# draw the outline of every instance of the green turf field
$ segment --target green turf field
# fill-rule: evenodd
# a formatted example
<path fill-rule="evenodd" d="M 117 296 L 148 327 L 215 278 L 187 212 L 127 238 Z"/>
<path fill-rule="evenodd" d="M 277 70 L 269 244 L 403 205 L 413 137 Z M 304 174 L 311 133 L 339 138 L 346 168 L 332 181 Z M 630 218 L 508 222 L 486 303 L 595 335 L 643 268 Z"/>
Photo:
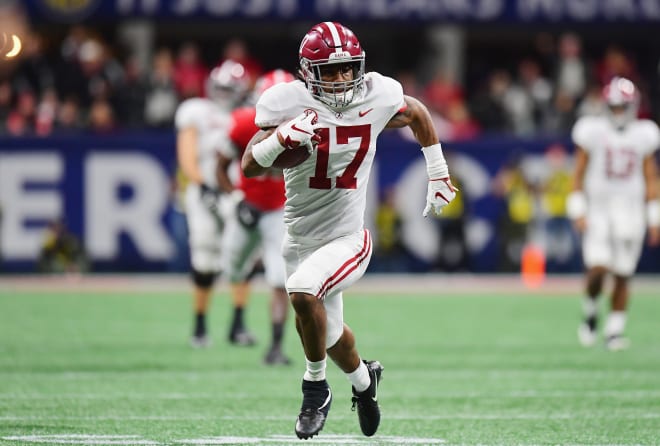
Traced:
<path fill-rule="evenodd" d="M 486 296 L 464 293 L 435 297 L 423 294 L 376 294 L 362 291 L 345 297 L 346 320 L 357 334 L 359 350 L 366 359 L 379 359 L 385 367 L 379 398 L 382 410 L 382 427 L 372 439 L 361 437 L 356 416 L 350 409 L 350 385 L 331 363 L 328 376 L 335 398 L 322 435 L 305 443 L 295 438 L 293 427 L 301 399 L 300 382 L 305 363 L 292 325 L 287 328 L 287 350 L 296 362 L 292 367 L 269 368 L 260 364 L 268 335 L 266 295 L 256 294 L 246 317 L 261 343 L 255 348 L 234 348 L 224 341 L 229 310 L 226 293 L 217 293 L 210 321 L 214 345 L 207 350 L 192 350 L 187 343 L 191 323 L 190 304 L 187 292 L 52 292 L 0 291 L 0 446 L 14 444 L 72 444 L 201 445 L 234 444 L 281 445 L 297 444 L 498 445 L 609 445 L 660 444 L 660 296 L 648 292 L 635 295 L 629 318 L 630 351 L 609 354 L 600 346 L 588 351 L 578 346 L 575 333 L 579 316 L 578 289 L 574 296 L 543 294 L 507 296 L 501 293 Z"/>

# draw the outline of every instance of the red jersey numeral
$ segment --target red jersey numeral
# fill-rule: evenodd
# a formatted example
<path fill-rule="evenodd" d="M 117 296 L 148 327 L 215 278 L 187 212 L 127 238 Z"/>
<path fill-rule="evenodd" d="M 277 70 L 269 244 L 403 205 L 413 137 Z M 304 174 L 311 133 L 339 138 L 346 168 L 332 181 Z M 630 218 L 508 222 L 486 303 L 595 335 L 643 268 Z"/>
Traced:
<path fill-rule="evenodd" d="M 615 150 L 608 148 L 606 154 L 606 173 L 608 178 L 619 179 L 624 179 L 630 177 L 633 173 L 636 165 L 637 155 L 634 150 L 627 149 Z"/>
<path fill-rule="evenodd" d="M 336 134 L 337 144 L 343 145 L 348 144 L 350 138 L 360 138 L 360 144 L 356 152 L 354 157 L 341 175 L 336 177 L 335 186 L 340 189 L 357 189 L 357 179 L 356 174 L 368 151 L 370 144 L 370 124 L 356 126 L 344 126 L 336 127 Z M 329 189 L 332 187 L 331 180 L 327 175 L 330 150 L 329 136 L 330 132 L 330 128 L 320 128 L 319 135 L 322 141 L 318 144 L 317 151 L 317 157 L 314 177 L 309 178 L 309 187 L 315 189 Z"/>

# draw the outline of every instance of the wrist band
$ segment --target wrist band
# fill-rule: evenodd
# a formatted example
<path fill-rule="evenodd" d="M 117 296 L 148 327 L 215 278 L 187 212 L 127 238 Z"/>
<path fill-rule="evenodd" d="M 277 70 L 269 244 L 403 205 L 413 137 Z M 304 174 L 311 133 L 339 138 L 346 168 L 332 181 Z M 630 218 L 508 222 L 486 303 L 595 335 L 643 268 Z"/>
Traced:
<path fill-rule="evenodd" d="M 260 142 L 252 146 L 252 155 L 256 162 L 263 167 L 271 167 L 276 158 L 286 149 L 280 145 L 276 130 L 272 135 Z"/>
<path fill-rule="evenodd" d="M 585 194 L 581 191 L 572 191 L 568 196 L 566 202 L 566 212 L 568 217 L 573 220 L 584 217 L 587 211 L 587 202 Z"/>
<path fill-rule="evenodd" d="M 428 177 L 431 179 L 447 178 L 449 175 L 448 167 L 443 154 L 442 148 L 440 143 L 438 143 L 433 145 L 421 148 L 425 158 Z"/>

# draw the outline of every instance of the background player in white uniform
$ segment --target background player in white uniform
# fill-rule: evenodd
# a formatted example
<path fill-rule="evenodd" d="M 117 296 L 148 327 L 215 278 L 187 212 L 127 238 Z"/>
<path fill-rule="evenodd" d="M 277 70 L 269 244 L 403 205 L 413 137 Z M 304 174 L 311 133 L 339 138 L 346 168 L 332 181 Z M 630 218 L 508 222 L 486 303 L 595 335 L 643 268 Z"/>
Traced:
<path fill-rule="evenodd" d="M 594 345 L 596 338 L 598 299 L 602 291 L 605 276 L 610 271 L 614 277 L 614 286 L 611 297 L 611 309 L 604 328 L 606 346 L 612 350 L 627 348 L 628 342 L 623 336 L 625 326 L 630 277 L 634 274 L 641 252 L 647 225 L 649 230 L 649 244 L 656 245 L 660 240 L 660 205 L 657 200 L 656 165 L 654 154 L 660 143 L 660 131 L 653 121 L 636 119 L 639 97 L 635 85 L 626 78 L 614 78 L 604 89 L 603 94 L 609 110 L 607 116 L 589 116 L 581 118 L 573 128 L 572 137 L 576 147 L 576 165 L 574 175 L 574 190 L 568 198 L 567 210 L 579 231 L 583 232 L 583 258 L 586 268 L 586 296 L 584 300 L 584 321 L 578 329 L 579 341 L 586 346 Z"/>
<path fill-rule="evenodd" d="M 184 101 L 177 110 L 175 117 L 175 124 L 177 132 L 177 155 L 179 166 L 188 182 L 185 194 L 185 209 L 188 225 L 190 252 L 192 271 L 195 320 L 192 341 L 193 346 L 200 347 L 208 345 L 206 323 L 206 314 L 209 306 L 213 283 L 221 267 L 220 247 L 221 243 L 222 220 L 218 210 L 219 202 L 219 195 L 216 173 L 218 149 L 224 142 L 227 136 L 231 110 L 242 102 L 249 92 L 250 82 L 248 74 L 240 64 L 231 61 L 227 61 L 212 70 L 208 77 L 206 90 L 207 98 L 194 98 Z"/>
<path fill-rule="evenodd" d="M 285 199 L 285 188 L 281 170 L 273 169 L 265 175 L 247 179 L 240 171 L 235 184 L 230 180 L 229 169 L 235 159 L 240 160 L 250 140 L 259 129 L 254 122 L 256 111 L 253 105 L 236 109 L 232 113 L 232 124 L 229 133 L 229 143 L 221 147 L 218 171 L 218 180 L 222 190 L 231 197 L 227 202 L 235 202 L 235 207 L 227 217 L 224 236 L 225 266 L 224 271 L 231 285 L 231 291 L 235 301 L 247 302 L 250 288 L 248 278 L 260 254 L 264 269 L 266 281 L 271 288 L 271 300 L 270 313 L 272 328 L 272 341 L 263 361 L 268 365 L 289 364 L 290 360 L 282 351 L 282 343 L 289 304 L 285 287 L 286 277 L 284 262 L 281 251 L 285 230 L 283 218 L 283 210 Z M 282 70 L 275 70 L 261 76 L 256 82 L 254 94 L 259 95 L 269 88 L 281 82 L 289 82 L 295 79 L 292 74 Z"/>
<path fill-rule="evenodd" d="M 286 189 L 285 219 L 287 234 L 283 248 L 287 269 L 287 290 L 296 313 L 296 326 L 302 342 L 307 365 L 302 384 L 303 400 L 295 428 L 298 438 L 310 438 L 323 428 L 333 395 L 325 378 L 326 352 L 346 374 L 353 387 L 353 404 L 357 409 L 361 430 L 368 437 L 375 433 L 381 420 L 377 399 L 377 388 L 383 368 L 378 361 L 362 361 L 356 349 L 353 333 L 343 321 L 342 291 L 358 280 L 365 272 L 372 253 L 370 233 L 364 228 L 364 218 L 367 183 L 375 152 L 377 136 L 386 128 L 410 126 L 422 147 L 430 179 L 424 216 L 432 210 L 438 212 L 456 196 L 429 112 L 418 100 L 403 95 L 402 88 L 397 81 L 374 72 L 365 74 L 365 54 L 353 32 L 339 23 L 324 22 L 314 26 L 303 38 L 299 52 L 301 81 L 277 85 L 264 93 L 257 104 L 256 124 L 263 129 L 253 138 L 242 160 L 242 166 L 247 177 L 263 173 L 283 153 L 307 145 L 314 153 L 301 164 L 284 170 Z"/>

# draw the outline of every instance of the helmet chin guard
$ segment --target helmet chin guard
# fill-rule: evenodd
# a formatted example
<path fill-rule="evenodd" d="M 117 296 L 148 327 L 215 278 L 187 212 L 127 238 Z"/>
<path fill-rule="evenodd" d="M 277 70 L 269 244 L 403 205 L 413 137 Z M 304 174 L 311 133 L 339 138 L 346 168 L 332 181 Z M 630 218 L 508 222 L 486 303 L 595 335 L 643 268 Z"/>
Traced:
<path fill-rule="evenodd" d="M 351 30 L 337 22 L 323 22 L 314 26 L 304 37 L 301 43 L 299 51 L 300 72 L 310 93 L 317 99 L 330 108 L 337 111 L 345 109 L 361 94 L 364 82 L 365 62 L 365 54 L 356 36 Z M 339 82 L 328 82 L 322 81 L 321 68 L 332 64 L 351 64 L 353 79 L 349 81 Z"/>

